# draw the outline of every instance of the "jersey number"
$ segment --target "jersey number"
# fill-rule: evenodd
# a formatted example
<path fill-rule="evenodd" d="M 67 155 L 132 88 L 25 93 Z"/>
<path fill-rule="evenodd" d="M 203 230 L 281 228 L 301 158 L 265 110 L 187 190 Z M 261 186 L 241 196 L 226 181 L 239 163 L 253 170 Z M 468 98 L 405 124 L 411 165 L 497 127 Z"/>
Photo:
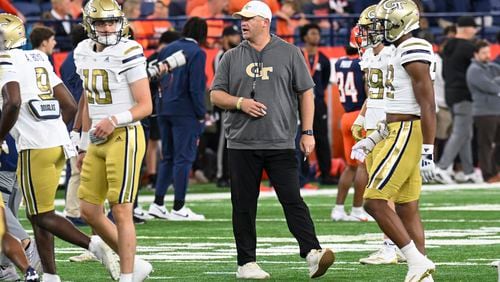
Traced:
<path fill-rule="evenodd" d="M 84 81 L 84 86 L 86 91 L 88 103 L 91 104 L 112 104 L 112 99 L 111 92 L 109 88 L 109 79 L 107 71 L 102 69 L 93 69 L 91 75 L 89 75 L 89 69 L 83 69 Z M 97 86 L 98 82 L 102 86 L 98 88 Z"/>
<path fill-rule="evenodd" d="M 337 79 L 337 83 L 340 94 L 340 102 L 345 104 L 346 100 L 346 96 L 351 96 L 352 102 L 355 103 L 358 101 L 357 96 L 357 90 L 355 86 L 354 77 L 354 75 L 352 71 L 348 72 L 346 77 L 344 79 L 344 73 L 342 72 L 338 72 L 336 77 Z"/>
<path fill-rule="evenodd" d="M 383 79 L 383 74 L 382 70 L 378 69 L 372 69 L 370 68 L 368 72 L 368 87 L 369 95 L 370 99 L 383 99 L 384 90 Z"/>
<path fill-rule="evenodd" d="M 387 74 L 385 83 L 386 89 L 386 96 L 389 98 L 394 99 L 394 93 L 395 89 L 392 83 L 394 79 L 394 66 L 392 65 L 388 65 Z"/>
<path fill-rule="evenodd" d="M 39 96 L 41 100 L 44 100 L 53 99 L 52 90 L 52 88 L 50 84 L 49 75 L 47 71 L 44 67 L 37 67 L 35 68 L 36 80 L 37 86 L 41 93 L 37 95 Z"/>

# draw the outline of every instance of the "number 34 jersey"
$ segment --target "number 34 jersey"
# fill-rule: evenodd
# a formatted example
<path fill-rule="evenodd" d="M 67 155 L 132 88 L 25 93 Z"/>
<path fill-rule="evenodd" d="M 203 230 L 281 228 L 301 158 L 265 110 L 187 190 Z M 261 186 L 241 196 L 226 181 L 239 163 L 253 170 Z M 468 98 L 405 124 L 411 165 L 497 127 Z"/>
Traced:
<path fill-rule="evenodd" d="M 89 113 L 93 127 L 101 120 L 118 113 L 128 110 L 136 104 L 131 91 L 129 84 L 143 78 L 147 78 L 146 67 L 146 60 L 144 56 L 142 47 L 135 41 L 126 39 L 121 39 L 119 43 L 115 45 L 106 47 L 103 51 L 99 52 L 94 51 L 95 47 L 95 42 L 89 39 L 80 42 L 74 52 L 74 58 L 77 71 L 83 82 L 83 87 L 87 98 Z"/>
<path fill-rule="evenodd" d="M 53 88 L 63 82 L 54 72 L 53 67 L 46 54 L 38 50 L 32 50 L 26 51 L 18 49 L 13 49 L 8 51 L 0 58 L 2 65 L 11 63 L 17 74 L 17 80 L 20 86 L 21 100 L 22 102 L 17 122 L 10 132 L 16 141 L 18 151 L 29 149 L 42 149 L 49 148 L 71 144 L 66 126 L 63 121 L 61 116 L 53 119 L 37 119 L 29 107 L 29 101 L 35 100 L 39 101 L 46 100 L 54 100 Z"/>

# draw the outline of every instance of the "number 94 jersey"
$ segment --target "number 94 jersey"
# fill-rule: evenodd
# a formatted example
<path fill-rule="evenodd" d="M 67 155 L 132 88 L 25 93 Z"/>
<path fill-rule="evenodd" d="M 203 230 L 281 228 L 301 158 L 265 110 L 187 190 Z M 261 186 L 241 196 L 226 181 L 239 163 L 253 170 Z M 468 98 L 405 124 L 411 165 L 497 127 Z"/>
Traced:
<path fill-rule="evenodd" d="M 368 91 L 367 96 L 365 119 L 365 129 L 377 129 L 377 125 L 381 120 L 385 120 L 386 117 L 385 112 L 385 90 L 384 81 L 386 77 L 387 67 L 395 48 L 393 44 L 388 46 L 384 46 L 382 50 L 376 55 L 374 53 L 373 48 L 368 48 L 363 55 L 360 64 L 362 69 L 365 74 L 365 79 Z"/>
<path fill-rule="evenodd" d="M 385 82 L 386 90 L 386 100 L 385 109 L 386 113 L 403 114 L 410 114 L 420 116 L 420 107 L 416 100 L 411 79 L 406 71 L 404 67 L 405 64 L 417 61 L 425 62 L 429 64 L 429 77 L 434 81 L 436 64 L 433 49 L 431 44 L 425 40 L 418 38 L 411 37 L 400 44 L 395 51 L 388 66 L 387 75 Z"/>
<path fill-rule="evenodd" d="M 12 49 L 3 54 L 11 58 L 1 58 L 3 59 L 10 59 L 13 66 L 17 73 L 17 77 L 20 87 L 21 100 L 22 102 L 17 122 L 10 132 L 16 141 L 18 151 L 29 149 L 38 149 L 55 147 L 70 144 L 70 141 L 66 126 L 63 121 L 61 116 L 53 119 L 37 119 L 30 110 L 29 105 L 29 101 L 53 100 L 53 88 L 63 82 L 54 72 L 53 67 L 46 54 L 38 50 L 32 50 L 26 51 L 18 49 Z"/>
<path fill-rule="evenodd" d="M 118 44 L 106 47 L 102 52 L 94 52 L 95 42 L 90 39 L 82 41 L 76 48 L 74 52 L 75 63 L 77 71 L 83 82 L 83 88 L 87 97 L 89 111 L 89 115 L 92 120 L 92 126 L 94 126 L 101 120 L 110 116 L 130 109 L 135 103 L 129 84 L 143 78 L 147 78 L 146 67 L 146 60 L 144 56 L 142 47 L 135 41 L 122 38 Z"/>

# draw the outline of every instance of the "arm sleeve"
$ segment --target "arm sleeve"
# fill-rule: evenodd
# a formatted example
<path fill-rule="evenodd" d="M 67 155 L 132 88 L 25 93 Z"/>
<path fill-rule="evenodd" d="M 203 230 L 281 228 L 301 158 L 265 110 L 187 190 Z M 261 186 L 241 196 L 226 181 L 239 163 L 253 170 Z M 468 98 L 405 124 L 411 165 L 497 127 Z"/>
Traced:
<path fill-rule="evenodd" d="M 488 74 L 482 69 L 475 67 L 472 65 L 467 69 L 466 76 L 466 80 L 469 87 L 473 86 L 474 88 L 478 89 L 485 94 L 493 95 L 497 96 L 500 91 L 500 85 L 499 85 L 489 78 Z"/>
<path fill-rule="evenodd" d="M 215 75 L 210 90 L 220 90 L 230 94 L 229 85 L 229 75 L 230 53 L 226 52 L 222 57 L 215 73 Z"/>
<path fill-rule="evenodd" d="M 294 92 L 298 94 L 302 93 L 309 89 L 313 88 L 315 85 L 309 72 L 304 58 L 299 49 L 300 48 L 294 47 L 292 54 L 292 83 Z"/>
<path fill-rule="evenodd" d="M 200 119 L 204 117 L 206 112 L 205 101 L 205 96 L 206 78 L 205 74 L 206 54 L 201 50 L 195 53 L 195 54 L 191 60 L 192 60 L 189 64 L 189 92 L 192 99 L 193 104 L 196 117 Z"/>

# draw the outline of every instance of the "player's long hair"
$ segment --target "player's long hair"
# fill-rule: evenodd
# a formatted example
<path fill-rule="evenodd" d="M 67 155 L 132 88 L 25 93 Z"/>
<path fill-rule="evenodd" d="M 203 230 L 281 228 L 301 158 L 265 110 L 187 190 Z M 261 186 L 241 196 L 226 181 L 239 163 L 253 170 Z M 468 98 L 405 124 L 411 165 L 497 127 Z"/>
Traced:
<path fill-rule="evenodd" d="M 185 37 L 191 38 L 196 40 L 197 41 L 199 45 L 204 45 L 207 38 L 207 29 L 208 29 L 206 20 L 198 17 L 191 17 L 185 24 L 183 28 L 182 35 Z"/>

